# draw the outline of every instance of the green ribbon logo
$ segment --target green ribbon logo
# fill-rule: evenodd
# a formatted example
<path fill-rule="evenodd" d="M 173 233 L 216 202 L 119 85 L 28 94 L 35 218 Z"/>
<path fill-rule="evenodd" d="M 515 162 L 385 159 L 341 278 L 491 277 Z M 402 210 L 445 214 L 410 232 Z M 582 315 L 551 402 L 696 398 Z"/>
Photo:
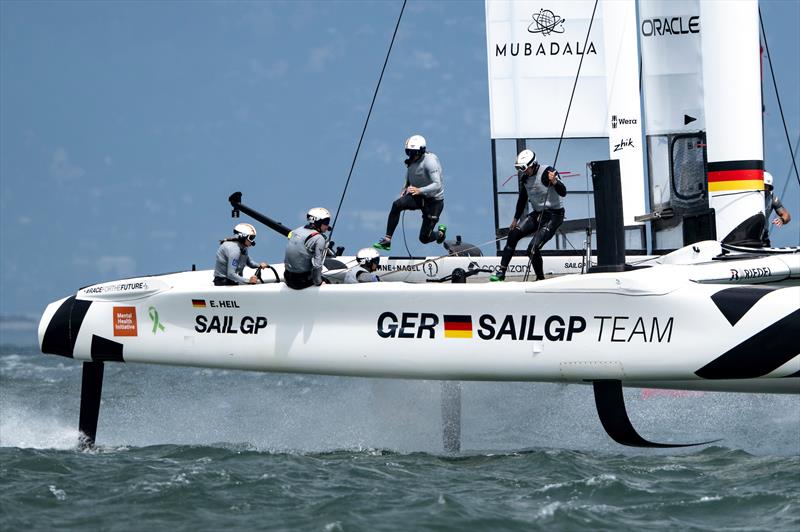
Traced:
<path fill-rule="evenodd" d="M 160 323 L 158 312 L 155 308 L 151 306 L 148 310 L 149 317 L 153 322 L 153 328 L 152 330 L 153 334 L 157 334 L 157 330 L 165 331 L 164 325 Z"/>

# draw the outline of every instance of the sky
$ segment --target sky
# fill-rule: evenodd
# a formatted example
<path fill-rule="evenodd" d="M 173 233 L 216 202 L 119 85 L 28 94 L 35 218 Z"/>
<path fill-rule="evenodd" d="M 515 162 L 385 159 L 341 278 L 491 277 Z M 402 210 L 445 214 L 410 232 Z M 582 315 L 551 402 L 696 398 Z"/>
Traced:
<path fill-rule="evenodd" d="M 234 191 L 243 191 L 243 202 L 292 228 L 303 224 L 306 210 L 319 205 L 336 211 L 402 1 L 249 2 L 175 1 L 57 2 L 1 0 L 0 5 L 0 321 L 7 324 L 24 318 L 37 319 L 47 304 L 94 282 L 196 268 L 212 269 L 218 243 L 234 226 L 227 198 Z M 409 0 L 335 230 L 334 240 L 352 253 L 383 236 L 388 208 L 405 180 L 403 142 L 410 134 L 423 134 L 444 167 L 446 199 L 442 222 L 469 242 L 482 243 L 494 239 L 484 2 Z M 793 146 L 800 135 L 800 38 L 797 31 L 800 1 L 774 0 L 760 3 Z M 768 72 L 765 78 L 765 165 L 774 174 L 779 194 L 789 180 L 783 199 L 796 221 L 771 235 L 774 245 L 800 244 L 800 195 Z M 257 261 L 282 262 L 286 239 L 258 225 L 258 244 L 251 254 Z M 441 249 L 418 243 L 419 214 L 411 213 L 405 221 L 408 246 L 413 255 L 439 254 Z"/>

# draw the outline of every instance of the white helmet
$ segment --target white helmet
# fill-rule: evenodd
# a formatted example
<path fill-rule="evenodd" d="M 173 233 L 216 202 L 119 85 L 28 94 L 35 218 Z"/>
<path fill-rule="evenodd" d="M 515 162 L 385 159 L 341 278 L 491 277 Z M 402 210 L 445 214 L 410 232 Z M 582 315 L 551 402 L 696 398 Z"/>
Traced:
<path fill-rule="evenodd" d="M 240 240 L 249 240 L 254 246 L 256 235 L 256 230 L 252 224 L 246 223 L 238 223 L 234 228 L 234 235 Z"/>
<path fill-rule="evenodd" d="M 535 153 L 531 150 L 525 149 L 518 154 L 515 164 L 515 169 L 521 172 L 523 172 L 532 166 L 538 164 Z"/>
<path fill-rule="evenodd" d="M 767 186 L 773 186 L 773 176 L 768 172 L 764 171 L 763 176 L 764 185 Z"/>
<path fill-rule="evenodd" d="M 329 211 L 327 209 L 320 207 L 310 209 L 307 213 L 307 218 L 308 222 L 317 225 L 321 225 L 324 223 L 330 226 L 330 220 L 331 216 Z"/>
<path fill-rule="evenodd" d="M 426 142 L 425 138 L 420 135 L 414 135 L 405 140 L 405 148 L 406 154 L 410 156 L 419 153 L 424 153 L 426 149 Z"/>
<path fill-rule="evenodd" d="M 374 262 L 377 267 L 380 259 L 380 255 L 378 251 L 372 247 L 367 248 L 363 248 L 359 250 L 356 256 L 357 261 L 359 265 L 363 266 L 367 266 L 370 262 Z"/>

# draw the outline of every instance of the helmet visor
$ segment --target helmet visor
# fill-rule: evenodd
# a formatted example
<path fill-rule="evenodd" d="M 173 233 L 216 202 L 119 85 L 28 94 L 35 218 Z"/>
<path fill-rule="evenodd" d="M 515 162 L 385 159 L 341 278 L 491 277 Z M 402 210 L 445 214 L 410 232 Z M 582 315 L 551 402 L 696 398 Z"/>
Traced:
<path fill-rule="evenodd" d="M 517 171 L 522 172 L 523 172 L 529 168 L 530 164 L 515 164 L 514 166 Z"/>

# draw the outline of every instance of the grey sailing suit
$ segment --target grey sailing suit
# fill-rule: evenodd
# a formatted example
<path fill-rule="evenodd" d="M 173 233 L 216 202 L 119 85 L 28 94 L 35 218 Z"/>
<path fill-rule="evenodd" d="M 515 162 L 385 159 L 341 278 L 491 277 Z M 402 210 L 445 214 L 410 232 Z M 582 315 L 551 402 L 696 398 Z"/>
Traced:
<path fill-rule="evenodd" d="M 238 284 L 248 284 L 250 281 L 242 276 L 245 265 L 254 268 L 258 268 L 259 264 L 254 262 L 250 257 L 246 248 L 243 248 L 237 241 L 226 241 L 220 245 L 216 254 L 216 260 L 214 274 L 215 279 L 227 279 Z"/>
<path fill-rule="evenodd" d="M 352 284 L 370 282 L 380 281 L 379 277 L 374 273 L 359 265 L 347 271 L 344 280 L 344 284 Z"/>
<path fill-rule="evenodd" d="M 567 192 L 566 188 L 559 178 L 554 185 L 548 186 L 549 181 L 546 176 L 549 171 L 555 171 L 553 167 L 540 165 L 536 172 L 530 176 L 519 173 L 519 194 L 514 217 L 519 222 L 515 228 L 509 231 L 505 247 L 502 254 L 499 276 L 504 277 L 509 263 L 519 241 L 526 236 L 534 235 L 528 247 L 528 251 L 537 279 L 544 279 L 543 262 L 540 251 L 544 244 L 552 238 L 558 228 L 563 222 L 565 213 L 563 199 Z M 531 204 L 532 210 L 525 218 L 521 219 L 527 201 Z"/>
<path fill-rule="evenodd" d="M 312 226 L 306 225 L 295 229 L 290 232 L 284 260 L 285 266 L 284 278 L 290 287 L 299 289 L 313 285 L 320 286 L 322 282 L 322 275 L 323 259 L 326 247 L 326 241 L 323 235 L 317 231 Z"/>
<path fill-rule="evenodd" d="M 438 200 L 444 200 L 443 172 L 441 165 L 437 156 L 427 151 L 419 160 L 408 165 L 406 179 L 407 186 L 413 186 L 420 189 L 420 195 L 427 199 Z"/>
<path fill-rule="evenodd" d="M 524 189 L 531 206 L 534 211 L 541 212 L 548 209 L 564 209 L 562 196 L 566 196 L 566 189 L 562 183 L 558 180 L 554 186 L 547 186 L 542 183 L 547 181 L 546 172 L 556 170 L 551 167 L 544 167 L 540 165 L 538 171 L 531 176 L 526 178 L 520 177 L 520 193 Z M 519 220 L 524 208 L 525 199 L 521 193 L 515 213 L 515 219 Z"/>
<path fill-rule="evenodd" d="M 419 240 L 423 243 L 429 243 L 435 241 L 437 230 L 436 225 L 443 209 L 444 201 L 443 172 L 438 158 L 434 153 L 425 152 L 419 160 L 408 164 L 406 178 L 406 186 L 413 186 L 419 189 L 418 196 L 407 193 L 394 201 L 388 218 L 386 236 L 392 236 L 399 222 L 401 212 L 407 210 L 422 210 L 423 219 L 419 234 Z"/>

